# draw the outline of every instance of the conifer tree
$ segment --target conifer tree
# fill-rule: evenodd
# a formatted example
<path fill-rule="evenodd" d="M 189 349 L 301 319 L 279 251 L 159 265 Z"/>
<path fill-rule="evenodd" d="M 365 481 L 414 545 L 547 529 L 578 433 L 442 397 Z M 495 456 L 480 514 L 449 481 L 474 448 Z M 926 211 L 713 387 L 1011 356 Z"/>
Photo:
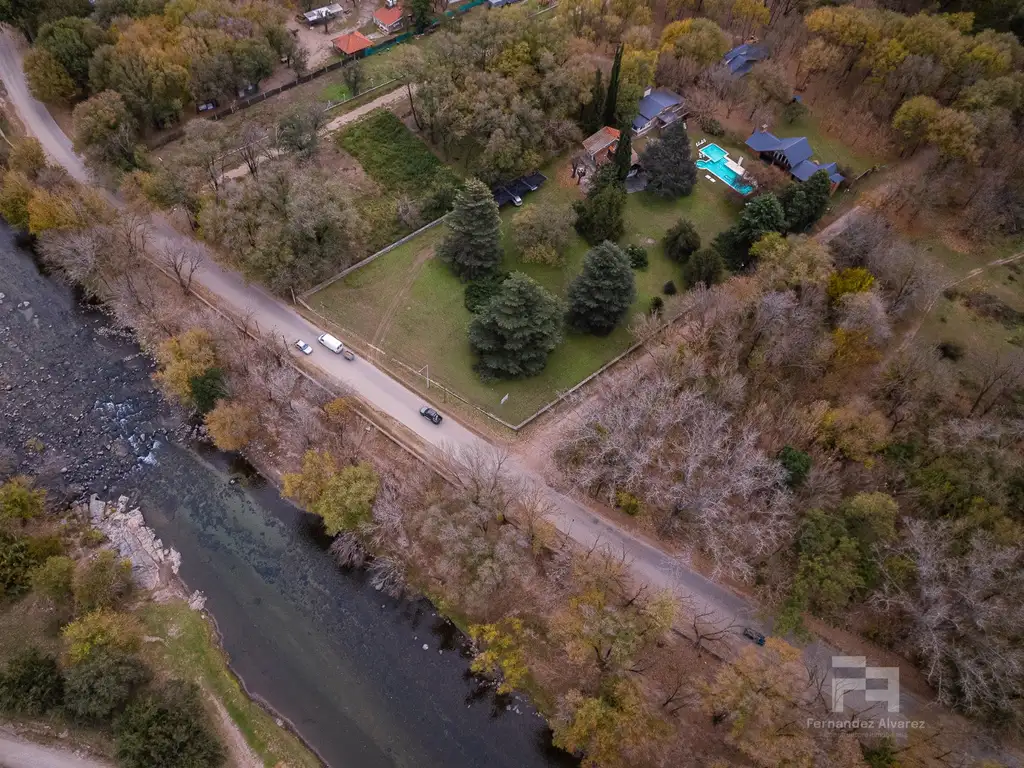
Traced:
<path fill-rule="evenodd" d="M 454 207 L 447 221 L 449 231 L 437 252 L 441 259 L 448 263 L 455 274 L 465 281 L 479 279 L 495 271 L 500 265 L 502 258 L 500 242 L 500 219 L 497 205 L 490 190 L 480 180 L 470 179 L 456 195 Z"/>

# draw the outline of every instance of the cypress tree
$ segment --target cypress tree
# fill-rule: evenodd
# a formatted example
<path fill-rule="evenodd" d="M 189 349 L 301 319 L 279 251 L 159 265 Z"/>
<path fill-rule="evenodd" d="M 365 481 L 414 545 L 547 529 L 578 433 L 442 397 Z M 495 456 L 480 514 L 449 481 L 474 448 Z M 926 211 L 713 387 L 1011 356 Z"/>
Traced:
<path fill-rule="evenodd" d="M 516 271 L 503 283 L 500 293 L 489 302 L 472 321 L 469 328 L 469 340 L 472 351 L 477 357 L 475 368 L 483 379 L 516 378 L 535 375 L 544 369 L 549 354 L 562 339 L 562 304 L 551 294 L 525 274 Z"/>
<path fill-rule="evenodd" d="M 617 123 L 616 115 L 620 73 L 623 50 L 622 44 L 619 45 L 616 50 L 604 108 L 603 125 L 613 126 Z"/>
<path fill-rule="evenodd" d="M 453 211 L 447 219 L 448 233 L 436 252 L 463 281 L 477 280 L 497 270 L 502 260 L 500 241 L 500 220 L 498 207 L 489 188 L 478 180 L 470 179 L 456 195 Z"/>
<path fill-rule="evenodd" d="M 606 241 L 591 249 L 585 256 L 582 271 L 571 283 L 568 290 L 569 308 L 567 319 L 569 326 L 575 330 L 602 336 L 609 334 L 621 320 L 635 299 L 636 295 L 635 278 L 628 258 L 618 246 L 611 242 Z"/>
<path fill-rule="evenodd" d="M 701 238 L 693 225 L 687 218 L 681 218 L 665 235 L 663 242 L 666 255 L 672 260 L 678 263 L 685 263 L 693 253 L 701 247 Z"/>
<path fill-rule="evenodd" d="M 708 287 L 721 281 L 724 270 L 724 266 L 722 258 L 718 251 L 712 248 L 696 251 L 685 263 L 682 270 L 684 279 L 691 288 L 701 283 Z"/>
<path fill-rule="evenodd" d="M 617 176 L 620 182 L 625 182 L 632 164 L 631 159 L 632 155 L 630 129 L 624 125 L 620 130 L 620 136 L 614 153 L 612 162 L 616 170 Z"/>
<path fill-rule="evenodd" d="M 591 245 L 596 245 L 606 240 L 616 240 L 623 235 L 624 227 L 624 209 L 626 201 L 626 193 L 623 184 L 619 181 L 613 164 L 607 163 L 599 169 L 589 187 L 586 199 L 573 203 L 577 218 L 575 226 L 578 233 Z"/>
<path fill-rule="evenodd" d="M 582 107 L 580 121 L 584 133 L 589 136 L 601 129 L 602 125 L 601 121 L 605 103 L 605 91 L 602 70 L 596 69 L 590 102 Z"/>

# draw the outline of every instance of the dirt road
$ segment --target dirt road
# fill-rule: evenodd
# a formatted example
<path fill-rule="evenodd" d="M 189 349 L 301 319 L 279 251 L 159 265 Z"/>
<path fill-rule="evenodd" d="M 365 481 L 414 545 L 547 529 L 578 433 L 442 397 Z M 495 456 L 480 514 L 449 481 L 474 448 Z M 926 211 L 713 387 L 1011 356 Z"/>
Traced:
<path fill-rule="evenodd" d="M 67 750 L 29 743 L 7 730 L 0 727 L 0 768 L 112 768 L 112 764 L 81 756 Z"/>

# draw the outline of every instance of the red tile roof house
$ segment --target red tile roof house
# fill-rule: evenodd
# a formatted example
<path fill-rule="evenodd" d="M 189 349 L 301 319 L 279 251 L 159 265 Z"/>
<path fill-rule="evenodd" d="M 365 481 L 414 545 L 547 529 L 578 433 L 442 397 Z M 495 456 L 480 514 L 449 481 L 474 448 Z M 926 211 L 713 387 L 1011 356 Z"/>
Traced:
<path fill-rule="evenodd" d="M 402 8 L 397 7 L 391 8 L 380 8 L 375 11 L 373 15 L 373 20 L 383 33 L 389 34 L 393 34 L 402 29 L 404 22 L 403 16 L 404 12 Z"/>
<path fill-rule="evenodd" d="M 599 166 L 611 160 L 617 147 L 620 134 L 620 130 L 606 126 L 582 142 L 588 156 L 595 167 Z M 631 165 L 637 165 L 639 161 L 637 153 L 634 149 L 631 153 Z"/>
<path fill-rule="evenodd" d="M 368 48 L 372 47 L 373 43 L 369 38 L 357 31 L 351 33 L 345 34 L 333 39 L 332 43 L 335 50 L 345 56 L 353 56 L 358 54 Z"/>

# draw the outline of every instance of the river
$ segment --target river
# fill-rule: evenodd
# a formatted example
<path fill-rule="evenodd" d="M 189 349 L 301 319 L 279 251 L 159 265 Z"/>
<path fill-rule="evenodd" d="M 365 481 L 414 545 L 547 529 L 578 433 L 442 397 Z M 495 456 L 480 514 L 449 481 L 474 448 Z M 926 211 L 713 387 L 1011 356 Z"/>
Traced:
<path fill-rule="evenodd" d="M 361 573 L 340 571 L 326 552 L 327 541 L 315 519 L 280 498 L 273 487 L 239 459 L 187 441 L 181 416 L 163 402 L 151 383 L 152 365 L 130 338 L 112 331 L 103 314 L 87 306 L 71 289 L 40 273 L 29 254 L 16 246 L 8 228 L 0 229 L 0 469 L 38 475 L 52 493 L 71 499 L 95 492 L 108 499 L 124 493 L 140 506 L 150 526 L 182 555 L 181 577 L 189 588 L 204 592 L 233 667 L 250 692 L 267 702 L 332 766 L 353 768 L 495 766 L 513 768 L 574 764 L 551 746 L 545 723 L 524 700 L 498 698 L 470 674 L 462 635 L 424 600 L 394 600 L 372 590 Z"/>

